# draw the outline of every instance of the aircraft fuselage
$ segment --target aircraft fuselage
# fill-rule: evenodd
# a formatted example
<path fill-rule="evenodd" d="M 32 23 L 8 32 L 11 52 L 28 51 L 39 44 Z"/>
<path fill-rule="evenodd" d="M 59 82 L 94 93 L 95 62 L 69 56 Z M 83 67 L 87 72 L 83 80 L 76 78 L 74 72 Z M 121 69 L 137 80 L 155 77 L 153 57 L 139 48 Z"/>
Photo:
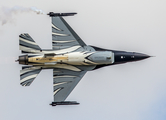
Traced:
<path fill-rule="evenodd" d="M 47 54 L 42 54 L 44 53 L 38 54 L 29 54 L 21 56 L 19 56 L 19 63 L 25 65 L 51 65 L 60 64 L 65 63 L 63 64 L 80 65 L 97 65 L 106 64 L 110 64 L 114 63 L 114 53 L 110 51 L 102 51 L 92 52 L 86 51 L 83 51 L 79 52 L 74 52 L 62 54 L 57 54 L 56 56 L 56 53 L 51 55 Z"/>
<path fill-rule="evenodd" d="M 149 57 L 148 55 L 134 52 L 116 51 L 112 50 L 108 50 L 91 46 L 90 45 L 88 50 L 82 49 L 80 51 L 63 53 L 56 54 L 56 52 L 52 50 L 50 50 L 38 52 L 38 54 L 29 54 L 21 56 L 20 55 L 18 60 L 20 65 L 21 64 L 26 65 L 39 66 L 43 68 L 50 69 L 58 67 L 56 66 L 68 65 L 87 66 L 96 66 L 91 68 L 93 69 L 89 69 L 92 70 L 96 67 L 98 68 L 110 65 L 126 63 L 127 62 L 131 62 L 140 60 L 145 59 Z"/>

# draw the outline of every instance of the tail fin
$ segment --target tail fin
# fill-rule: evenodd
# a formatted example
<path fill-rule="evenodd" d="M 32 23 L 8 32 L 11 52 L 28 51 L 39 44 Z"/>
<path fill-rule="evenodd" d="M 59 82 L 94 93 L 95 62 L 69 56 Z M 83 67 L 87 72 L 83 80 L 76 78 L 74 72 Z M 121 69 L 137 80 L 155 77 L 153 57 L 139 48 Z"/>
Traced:
<path fill-rule="evenodd" d="M 23 86 L 30 86 L 30 85 L 40 72 L 42 69 L 41 67 L 37 67 L 27 66 L 29 67 L 25 66 L 27 67 L 22 67 L 22 70 L 20 70 L 20 84 Z"/>
<path fill-rule="evenodd" d="M 19 47 L 21 51 L 22 49 L 22 53 L 38 53 L 42 50 L 35 42 L 30 36 L 29 34 L 25 33 L 20 35 L 19 36 Z"/>

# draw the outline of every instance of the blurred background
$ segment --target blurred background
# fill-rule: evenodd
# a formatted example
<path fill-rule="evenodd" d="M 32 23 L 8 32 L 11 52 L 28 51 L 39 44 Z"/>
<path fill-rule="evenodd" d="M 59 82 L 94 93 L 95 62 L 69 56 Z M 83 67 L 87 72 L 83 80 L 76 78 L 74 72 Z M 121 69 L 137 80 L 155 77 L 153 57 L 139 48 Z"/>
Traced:
<path fill-rule="evenodd" d="M 0 13 L 0 82 L 0 96 L 1 94 L 0 105 L 0 120 L 56 120 L 54 119 L 63 120 L 67 119 L 70 120 L 140 120 L 166 120 L 166 62 L 166 6 L 166 1 L 162 0 L 88 0 L 30 0 L 26 1 L 18 0 L 1 0 Z M 42 49 L 50 49 L 52 45 L 51 28 L 51 19 L 49 16 L 42 14 L 36 14 L 36 11 L 30 7 L 35 7 L 47 13 L 52 11 L 55 12 L 77 12 L 78 14 L 73 17 L 63 17 L 83 40 L 87 45 L 91 45 L 107 49 L 120 50 L 143 53 L 147 54 L 154 57 L 141 61 L 119 65 L 111 66 L 88 72 L 72 92 L 67 99 L 69 101 L 76 101 L 81 104 L 77 106 L 59 106 L 53 107 L 49 105 L 53 100 L 53 75 L 52 70 L 44 70 L 39 74 L 30 87 L 22 87 L 20 84 L 20 75 L 21 65 L 15 62 L 15 61 L 21 53 L 19 49 L 19 34 L 24 33 L 28 33 Z"/>

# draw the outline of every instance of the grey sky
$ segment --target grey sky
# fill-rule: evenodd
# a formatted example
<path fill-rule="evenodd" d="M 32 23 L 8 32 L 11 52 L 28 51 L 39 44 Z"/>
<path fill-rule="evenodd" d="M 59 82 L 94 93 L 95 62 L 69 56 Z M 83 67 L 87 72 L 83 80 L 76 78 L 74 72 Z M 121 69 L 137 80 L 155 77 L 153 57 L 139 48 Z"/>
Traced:
<path fill-rule="evenodd" d="M 165 120 L 166 118 L 166 63 L 166 6 L 166 1 L 162 0 L 89 0 L 34 0 L 25 1 L 21 0 L 1 0 L 1 6 L 12 7 L 16 5 L 26 7 L 34 6 L 46 12 L 54 11 L 55 12 L 77 12 L 78 14 L 73 17 L 65 17 L 65 19 L 85 42 L 87 44 L 109 49 L 122 50 L 144 53 L 149 55 L 156 56 L 142 61 L 107 67 L 94 71 L 88 72 L 83 78 L 66 100 L 75 100 L 81 103 L 79 106 L 60 106 L 52 107 L 48 104 L 53 101 L 52 70 L 46 70 L 42 71 L 31 85 L 30 87 L 24 87 L 20 86 L 19 72 L 22 67 L 13 61 L 22 53 L 19 50 L 19 43 L 18 36 L 22 33 L 29 33 L 40 47 L 46 49 L 51 48 L 51 18 L 45 15 L 37 15 L 34 13 L 19 13 L 12 17 L 12 22 L 0 26 L 0 39 L 1 43 L 0 52 L 0 75 L 1 73 L 0 80 L 1 80 L 0 89 L 1 98 L 0 103 L 0 120 L 56 120 L 66 120 L 64 119 L 73 120 L 123 120 Z"/>

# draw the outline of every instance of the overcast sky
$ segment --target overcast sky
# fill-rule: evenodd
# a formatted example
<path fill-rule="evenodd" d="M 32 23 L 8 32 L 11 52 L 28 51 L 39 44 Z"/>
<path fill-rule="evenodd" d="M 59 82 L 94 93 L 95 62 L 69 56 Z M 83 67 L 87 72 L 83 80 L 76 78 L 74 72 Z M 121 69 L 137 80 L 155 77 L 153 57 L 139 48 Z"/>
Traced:
<path fill-rule="evenodd" d="M 150 58 L 142 61 L 106 67 L 93 71 L 88 72 L 83 78 L 66 100 L 76 101 L 81 104 L 77 106 L 59 106 L 53 107 L 49 105 L 53 100 L 52 70 L 44 70 L 39 74 L 30 87 L 24 87 L 20 86 L 20 75 L 21 65 L 13 61 L 21 54 L 19 47 L 19 41 L 18 36 L 22 33 L 29 33 L 39 46 L 44 49 L 51 49 L 51 18 L 45 15 L 38 15 L 32 12 L 13 14 L 14 15 L 6 18 L 11 20 L 4 25 L 0 25 L 0 81 L 1 81 L 0 88 L 0 119 L 3 120 L 93 120 L 166 120 L 166 45 L 166 0 L 41 0 L 0 0 L 1 4 L 0 8 L 5 7 L 11 8 L 16 5 L 21 6 L 26 8 L 34 6 L 46 12 L 77 12 L 78 14 L 73 17 L 65 17 L 65 19 L 85 42 L 86 44 L 100 47 L 108 49 L 121 50 L 144 53 L 155 57 Z M 2 8 L 0 10 L 0 21 L 4 17 Z"/>

